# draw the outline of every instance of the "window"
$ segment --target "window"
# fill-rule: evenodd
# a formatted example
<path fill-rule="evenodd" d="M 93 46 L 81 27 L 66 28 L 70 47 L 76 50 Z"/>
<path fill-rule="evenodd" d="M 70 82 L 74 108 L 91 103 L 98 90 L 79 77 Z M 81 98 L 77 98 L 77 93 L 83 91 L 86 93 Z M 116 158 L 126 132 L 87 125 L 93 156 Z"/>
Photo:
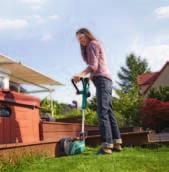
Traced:
<path fill-rule="evenodd" d="M 11 113 L 11 109 L 9 107 L 1 106 L 0 107 L 0 117 L 10 117 Z"/>

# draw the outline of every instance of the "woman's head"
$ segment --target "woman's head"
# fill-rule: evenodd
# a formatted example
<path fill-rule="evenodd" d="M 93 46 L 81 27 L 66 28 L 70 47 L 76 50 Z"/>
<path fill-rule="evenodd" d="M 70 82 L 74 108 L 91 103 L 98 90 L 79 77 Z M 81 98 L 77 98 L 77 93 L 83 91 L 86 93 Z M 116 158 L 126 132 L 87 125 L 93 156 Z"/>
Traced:
<path fill-rule="evenodd" d="M 86 52 L 86 47 L 89 43 L 90 41 L 95 40 L 96 40 L 96 39 L 92 33 L 87 29 L 86 28 L 82 28 L 78 30 L 77 29 L 76 35 L 78 40 L 80 44 L 81 49 L 81 53 L 84 60 L 86 60 L 86 55 L 87 57 Z"/>
<path fill-rule="evenodd" d="M 76 32 L 76 35 L 79 42 L 81 45 L 81 46 L 85 46 L 83 47 L 87 46 L 90 41 L 95 40 L 96 40 L 96 39 L 92 33 L 87 29 L 86 28 L 82 28 L 80 29 Z"/>

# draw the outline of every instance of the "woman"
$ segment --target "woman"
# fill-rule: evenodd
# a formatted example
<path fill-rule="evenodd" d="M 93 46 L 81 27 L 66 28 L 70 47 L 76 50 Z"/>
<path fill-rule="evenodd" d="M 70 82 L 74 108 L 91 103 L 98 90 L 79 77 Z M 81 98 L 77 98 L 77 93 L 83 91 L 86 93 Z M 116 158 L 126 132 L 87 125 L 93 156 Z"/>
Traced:
<path fill-rule="evenodd" d="M 101 135 L 102 141 L 102 146 L 100 150 L 99 149 L 99 153 L 103 154 L 106 153 L 111 154 L 113 150 L 120 151 L 122 150 L 121 145 L 122 142 L 120 134 L 118 125 L 115 118 L 112 108 L 112 82 L 109 70 L 106 61 L 106 57 L 104 51 L 104 50 L 101 44 L 93 35 L 89 30 L 85 28 L 80 28 L 76 33 L 77 38 L 80 44 L 81 50 L 81 52 L 83 59 L 86 63 L 88 65 L 86 69 L 81 72 L 73 77 L 74 81 L 76 82 L 80 81 L 80 78 L 90 74 L 92 80 L 96 88 L 97 110 L 97 112 L 99 120 L 99 127 Z"/>

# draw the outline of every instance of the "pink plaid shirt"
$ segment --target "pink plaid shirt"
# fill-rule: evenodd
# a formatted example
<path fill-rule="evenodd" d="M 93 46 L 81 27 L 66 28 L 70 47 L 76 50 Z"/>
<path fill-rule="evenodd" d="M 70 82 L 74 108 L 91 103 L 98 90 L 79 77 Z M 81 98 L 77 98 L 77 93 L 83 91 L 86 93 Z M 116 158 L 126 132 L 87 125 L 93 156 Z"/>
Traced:
<path fill-rule="evenodd" d="M 100 42 L 96 40 L 94 40 L 89 43 L 89 44 L 86 48 L 86 57 L 84 57 L 85 62 L 88 64 L 87 70 L 88 69 L 91 75 L 91 79 L 96 76 L 103 76 L 111 80 L 111 77 L 108 67 L 104 50 Z"/>

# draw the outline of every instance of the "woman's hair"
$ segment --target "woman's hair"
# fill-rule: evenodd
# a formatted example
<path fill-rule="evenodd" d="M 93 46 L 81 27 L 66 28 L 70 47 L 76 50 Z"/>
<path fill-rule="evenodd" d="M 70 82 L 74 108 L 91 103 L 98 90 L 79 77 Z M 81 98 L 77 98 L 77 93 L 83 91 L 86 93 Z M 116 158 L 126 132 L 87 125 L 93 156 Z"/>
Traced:
<path fill-rule="evenodd" d="M 89 30 L 85 28 L 80 28 L 82 29 L 77 30 L 76 35 L 80 34 L 84 34 L 87 38 L 89 41 L 96 40 L 96 39 L 92 33 L 91 34 L 91 30 L 90 32 Z M 86 47 L 80 44 L 81 52 L 83 58 L 86 62 L 86 55 L 87 57 L 86 51 Z"/>

